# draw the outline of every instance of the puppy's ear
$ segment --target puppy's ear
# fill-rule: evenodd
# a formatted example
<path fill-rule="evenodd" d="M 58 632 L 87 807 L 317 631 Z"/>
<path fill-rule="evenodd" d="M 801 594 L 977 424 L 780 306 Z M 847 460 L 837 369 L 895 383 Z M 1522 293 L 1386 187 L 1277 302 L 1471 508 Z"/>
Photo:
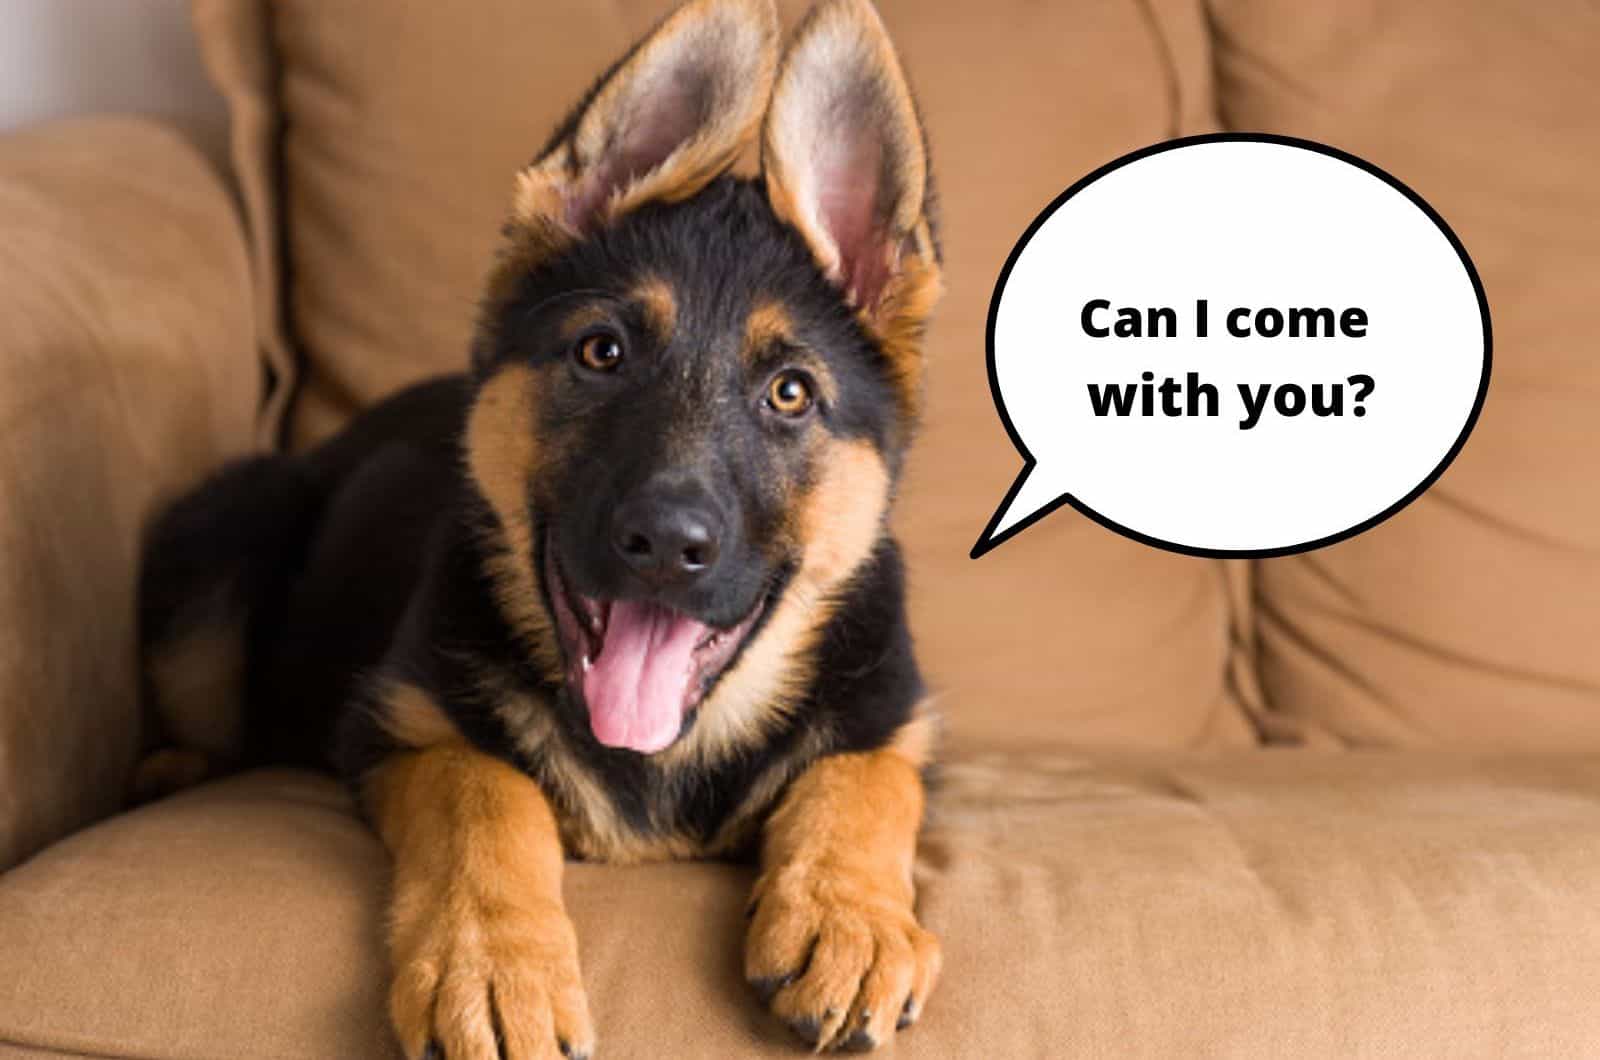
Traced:
<path fill-rule="evenodd" d="M 914 101 L 882 22 L 869 0 L 823 0 L 803 22 L 782 61 L 762 137 L 763 175 L 772 209 L 803 235 L 823 272 L 841 291 L 883 346 L 913 408 L 920 388 L 922 331 L 941 290 L 927 147 Z"/>
<path fill-rule="evenodd" d="M 673 201 L 689 197 L 729 166 L 753 135 L 768 100 L 776 61 L 777 22 L 770 0 L 692 0 L 673 12 L 605 74 L 559 129 L 536 161 L 518 177 L 511 224 L 527 229 L 523 237 L 556 245 L 581 236 L 650 200 Z"/>

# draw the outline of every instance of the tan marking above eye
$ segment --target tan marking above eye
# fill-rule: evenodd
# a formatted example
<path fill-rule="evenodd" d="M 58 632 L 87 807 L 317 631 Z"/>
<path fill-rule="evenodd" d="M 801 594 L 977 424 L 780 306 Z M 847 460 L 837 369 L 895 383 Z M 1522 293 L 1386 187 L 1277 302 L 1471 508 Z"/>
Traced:
<path fill-rule="evenodd" d="M 630 294 L 631 298 L 643 308 L 646 323 L 657 340 L 664 343 L 671 338 L 676 327 L 677 311 L 677 300 L 670 283 L 658 277 L 651 277 L 638 285 Z"/>
<path fill-rule="evenodd" d="M 747 317 L 743 353 L 747 360 L 754 360 L 775 343 L 793 344 L 795 340 L 795 331 L 792 318 L 787 308 L 777 300 L 767 300 L 756 305 Z"/>

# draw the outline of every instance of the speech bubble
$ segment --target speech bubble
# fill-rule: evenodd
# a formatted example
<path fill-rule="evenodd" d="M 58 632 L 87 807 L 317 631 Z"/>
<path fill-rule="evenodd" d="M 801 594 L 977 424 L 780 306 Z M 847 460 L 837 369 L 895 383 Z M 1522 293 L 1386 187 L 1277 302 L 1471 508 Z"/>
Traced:
<path fill-rule="evenodd" d="M 999 277 L 990 306 L 987 341 L 990 384 L 998 414 L 1026 464 L 970 553 L 975 559 L 1066 504 L 1116 533 L 1161 549 L 1209 557 L 1269 557 L 1311 550 L 1362 533 L 1404 508 L 1439 477 L 1466 443 L 1483 405 L 1491 369 L 1491 323 L 1482 284 L 1464 247 L 1439 214 L 1409 187 L 1364 160 L 1319 143 L 1274 135 L 1218 134 L 1169 141 L 1121 157 L 1081 179 L 1049 204 L 1022 235 Z"/>

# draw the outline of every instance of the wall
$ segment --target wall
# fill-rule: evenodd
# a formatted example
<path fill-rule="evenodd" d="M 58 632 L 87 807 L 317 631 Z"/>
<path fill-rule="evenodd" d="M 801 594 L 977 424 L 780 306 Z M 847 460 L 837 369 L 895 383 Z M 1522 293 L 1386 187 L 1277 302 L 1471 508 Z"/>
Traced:
<path fill-rule="evenodd" d="M 208 84 L 189 26 L 187 0 L 0 0 L 0 132 L 65 114 L 134 111 L 156 115 L 183 127 L 216 158 L 222 158 L 226 125 L 222 102 Z"/>

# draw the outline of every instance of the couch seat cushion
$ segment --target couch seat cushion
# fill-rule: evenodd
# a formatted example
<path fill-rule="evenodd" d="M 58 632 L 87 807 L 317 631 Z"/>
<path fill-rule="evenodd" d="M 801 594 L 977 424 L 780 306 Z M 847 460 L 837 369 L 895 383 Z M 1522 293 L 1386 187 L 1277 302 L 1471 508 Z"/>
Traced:
<path fill-rule="evenodd" d="M 1067 755 L 958 760 L 948 766 L 919 868 L 923 919 L 946 940 L 946 979 L 924 1019 L 897 1048 L 905 1056 L 1573 1056 L 1591 1053 L 1600 1025 L 1600 758 L 1439 758 L 1276 750 L 1207 760 L 1140 758 L 1098 763 Z M 0 1055 L 82 1054 L 150 1058 L 381 1057 L 394 1055 L 383 1021 L 380 933 L 385 857 L 331 780 L 279 770 L 232 778 L 115 819 L 53 847 L 0 880 L 0 991 Z M 605 1058 L 799 1055 L 743 989 L 739 976 L 741 909 L 750 874 L 734 866 L 679 864 L 627 869 L 574 865 L 566 882 Z"/>

